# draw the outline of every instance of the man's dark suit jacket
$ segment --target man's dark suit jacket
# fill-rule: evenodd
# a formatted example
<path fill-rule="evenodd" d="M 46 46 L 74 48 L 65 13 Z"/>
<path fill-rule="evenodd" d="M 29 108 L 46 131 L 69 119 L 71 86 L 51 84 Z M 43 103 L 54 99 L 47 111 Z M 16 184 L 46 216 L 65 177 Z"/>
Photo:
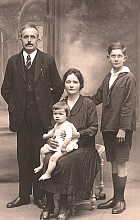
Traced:
<path fill-rule="evenodd" d="M 43 123 L 47 130 L 50 123 L 51 117 L 51 108 L 53 104 L 59 100 L 63 92 L 63 85 L 59 75 L 57 69 L 55 61 L 53 57 L 39 50 L 38 49 L 37 54 L 35 68 L 34 87 L 35 95 L 40 116 Z M 5 75 L 1 90 L 2 95 L 8 105 L 9 114 L 10 128 L 11 131 L 18 131 L 23 121 L 26 101 L 26 81 L 25 76 L 23 56 L 21 51 L 20 53 L 9 58 L 8 63 L 6 69 Z"/>

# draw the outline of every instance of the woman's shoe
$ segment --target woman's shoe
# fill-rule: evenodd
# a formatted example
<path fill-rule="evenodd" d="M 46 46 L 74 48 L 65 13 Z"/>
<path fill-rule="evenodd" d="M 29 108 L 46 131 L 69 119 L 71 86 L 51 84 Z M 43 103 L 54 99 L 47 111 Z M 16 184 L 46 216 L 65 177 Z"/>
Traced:
<path fill-rule="evenodd" d="M 60 220 L 68 220 L 69 212 L 68 211 L 64 213 L 61 213 L 59 214 L 57 219 Z"/>
<path fill-rule="evenodd" d="M 54 209 L 53 208 L 49 211 L 50 210 L 46 209 L 46 206 L 41 213 L 40 216 L 40 220 L 45 220 L 49 219 L 50 214 L 54 214 Z"/>
<path fill-rule="evenodd" d="M 45 212 L 44 209 L 41 213 L 40 218 L 40 220 L 45 220 L 49 219 L 50 213 L 50 212 L 46 210 Z"/>

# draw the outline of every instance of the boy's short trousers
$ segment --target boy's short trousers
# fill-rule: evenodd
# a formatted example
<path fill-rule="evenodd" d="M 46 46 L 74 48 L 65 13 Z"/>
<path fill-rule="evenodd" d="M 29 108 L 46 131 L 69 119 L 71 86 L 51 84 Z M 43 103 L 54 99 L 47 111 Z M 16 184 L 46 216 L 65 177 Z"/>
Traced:
<path fill-rule="evenodd" d="M 133 132 L 131 131 L 126 131 L 126 137 L 124 142 L 120 143 L 118 141 L 116 137 L 117 133 L 117 131 L 105 131 L 107 132 L 102 132 L 104 142 L 106 153 L 107 162 L 108 161 L 113 162 L 115 161 L 119 163 L 123 163 L 130 160 L 129 159 L 130 151 L 132 143 L 132 136 Z"/>

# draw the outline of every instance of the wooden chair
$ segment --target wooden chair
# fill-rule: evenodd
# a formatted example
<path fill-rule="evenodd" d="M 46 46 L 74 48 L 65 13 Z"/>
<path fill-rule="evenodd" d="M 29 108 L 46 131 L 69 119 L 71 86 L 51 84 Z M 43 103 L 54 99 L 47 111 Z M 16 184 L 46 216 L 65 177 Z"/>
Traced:
<path fill-rule="evenodd" d="M 99 154 L 100 158 L 100 167 L 99 176 L 100 174 L 99 180 L 100 178 L 99 182 L 100 182 L 98 186 L 96 186 L 96 179 L 95 179 L 92 190 L 90 199 L 88 200 L 76 201 L 76 199 L 75 198 L 71 198 L 70 197 L 69 206 L 70 213 L 73 217 L 75 214 L 77 206 L 88 203 L 90 206 L 89 210 L 92 210 L 96 208 L 96 200 L 102 200 L 106 198 L 106 194 L 104 192 L 104 187 L 103 174 L 104 160 L 105 152 L 105 148 L 104 146 L 100 144 L 96 144 L 96 148 Z M 98 192 L 95 191 L 99 190 L 98 191 Z"/>

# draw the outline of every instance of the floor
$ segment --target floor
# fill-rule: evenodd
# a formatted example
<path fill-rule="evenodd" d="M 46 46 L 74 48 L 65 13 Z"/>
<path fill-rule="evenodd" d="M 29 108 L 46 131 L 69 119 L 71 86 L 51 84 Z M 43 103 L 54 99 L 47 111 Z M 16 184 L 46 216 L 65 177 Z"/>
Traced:
<path fill-rule="evenodd" d="M 18 190 L 18 170 L 16 158 L 16 135 L 8 131 L 8 117 L 6 111 L 0 111 L 0 153 L 1 157 L 0 164 L 0 220 L 39 220 L 41 209 L 37 208 L 33 203 L 32 198 L 31 199 L 31 204 L 11 209 L 7 209 L 6 206 L 7 203 L 15 198 L 16 198 Z M 117 220 L 139 220 L 140 218 L 139 206 L 140 202 L 140 173 L 139 175 L 140 166 L 139 157 L 140 153 L 139 142 L 140 142 L 139 129 L 138 129 L 134 136 L 133 146 L 129 166 L 129 173 L 127 185 L 125 195 L 126 200 L 127 208 L 122 214 L 116 215 L 111 215 L 111 209 L 107 210 L 100 210 L 96 209 L 92 211 L 89 210 L 89 204 L 84 204 L 77 207 L 77 211 L 75 216 L 69 218 L 75 220 L 110 220 L 114 219 Z M 112 189 L 109 172 L 109 165 L 105 161 L 104 170 L 104 191 L 107 196 L 106 200 L 110 198 L 112 194 Z M 56 216 L 50 216 L 52 220 L 56 219 Z M 97 201 L 97 204 L 103 202 L 101 201 Z"/>
<path fill-rule="evenodd" d="M 77 211 L 75 216 L 74 217 L 70 217 L 70 219 L 75 220 L 105 220 L 113 220 L 111 219 L 120 220 L 139 220 L 140 218 L 139 206 L 140 202 L 140 188 L 135 188 L 135 189 L 128 186 L 126 190 L 126 194 L 127 208 L 122 214 L 114 215 L 111 214 L 111 209 L 105 210 L 100 210 L 96 209 L 92 211 L 89 210 L 89 204 L 84 204 L 77 207 Z M 17 208 L 7 209 L 6 206 L 7 203 L 17 196 L 18 184 L 19 183 L 1 183 L 0 186 L 0 219 L 3 220 L 39 220 L 40 212 L 41 214 L 41 209 L 37 208 L 33 203 L 31 200 L 31 204 L 23 206 Z M 110 198 L 111 194 L 111 188 L 105 188 L 105 191 L 107 195 L 107 199 Z M 56 219 L 56 216 L 50 216 L 52 220 Z M 97 201 L 97 204 L 101 202 L 102 201 Z"/>

